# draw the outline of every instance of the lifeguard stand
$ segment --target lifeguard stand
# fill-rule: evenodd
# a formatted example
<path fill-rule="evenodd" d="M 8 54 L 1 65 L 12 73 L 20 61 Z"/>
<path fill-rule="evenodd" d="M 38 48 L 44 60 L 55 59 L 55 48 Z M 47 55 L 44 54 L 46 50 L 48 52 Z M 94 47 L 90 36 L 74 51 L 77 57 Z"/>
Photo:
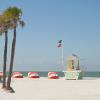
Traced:
<path fill-rule="evenodd" d="M 73 80 L 82 79 L 83 75 L 81 70 L 80 69 L 79 61 L 79 57 L 75 55 L 70 55 L 72 56 L 68 57 L 67 62 L 67 71 L 64 71 L 65 77 L 65 79 L 69 80 Z"/>

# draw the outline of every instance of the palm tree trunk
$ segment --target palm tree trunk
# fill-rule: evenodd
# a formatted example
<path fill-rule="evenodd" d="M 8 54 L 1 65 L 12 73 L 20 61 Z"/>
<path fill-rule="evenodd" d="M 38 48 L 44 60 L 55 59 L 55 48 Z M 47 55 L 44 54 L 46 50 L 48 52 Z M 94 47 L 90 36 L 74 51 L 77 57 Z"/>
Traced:
<path fill-rule="evenodd" d="M 5 31 L 5 43 L 4 50 L 3 61 L 4 59 L 3 66 L 3 81 L 2 88 L 6 88 L 6 67 L 7 55 L 7 49 L 8 41 L 8 37 L 7 33 L 9 32 Z"/>
<path fill-rule="evenodd" d="M 14 29 L 14 32 L 12 44 L 11 54 L 10 65 L 8 78 L 7 83 L 7 89 L 10 90 L 11 89 L 10 85 L 11 83 L 11 79 L 13 68 L 14 57 L 15 51 L 16 39 L 16 26 Z"/>

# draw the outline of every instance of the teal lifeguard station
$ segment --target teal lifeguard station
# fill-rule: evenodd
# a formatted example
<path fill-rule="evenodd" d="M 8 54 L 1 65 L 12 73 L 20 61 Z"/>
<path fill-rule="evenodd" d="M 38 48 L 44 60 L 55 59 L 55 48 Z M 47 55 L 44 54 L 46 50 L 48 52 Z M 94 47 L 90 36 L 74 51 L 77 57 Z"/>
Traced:
<path fill-rule="evenodd" d="M 75 80 L 82 79 L 83 75 L 81 69 L 80 68 L 80 64 L 79 57 L 74 54 L 73 54 L 68 58 L 67 63 L 67 71 L 64 71 L 66 81 L 67 80 Z"/>

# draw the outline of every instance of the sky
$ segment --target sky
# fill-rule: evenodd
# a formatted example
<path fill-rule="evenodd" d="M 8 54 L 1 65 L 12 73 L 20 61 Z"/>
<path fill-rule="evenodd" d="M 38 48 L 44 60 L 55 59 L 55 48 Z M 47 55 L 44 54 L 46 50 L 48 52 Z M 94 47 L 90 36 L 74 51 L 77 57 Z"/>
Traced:
<path fill-rule="evenodd" d="M 14 70 L 27 70 L 46 71 L 53 70 L 60 71 L 62 70 L 61 59 L 62 61 L 61 54 L 61 48 L 57 48 L 57 44 L 60 39 L 61 41 L 62 39 L 64 48 L 63 47 L 64 68 L 66 71 L 68 57 L 73 53 L 77 55 L 80 59 L 80 66 L 84 69 L 88 71 L 100 71 L 100 44 L 99 46 L 100 40 L 100 0 L 0 0 L 0 14 L 7 8 L 11 6 L 16 6 L 22 9 L 23 13 L 22 18 L 22 20 L 24 20 L 26 24 L 24 28 L 18 27 L 17 30 L 17 38 L 15 55 L 14 64 Z M 0 69 L 2 69 L 3 61 L 4 38 L 4 35 L 0 37 Z M 9 39 L 7 64 L 7 68 L 9 68 L 10 56 L 11 45 L 12 39 L 12 32 L 14 31 L 9 31 Z"/>

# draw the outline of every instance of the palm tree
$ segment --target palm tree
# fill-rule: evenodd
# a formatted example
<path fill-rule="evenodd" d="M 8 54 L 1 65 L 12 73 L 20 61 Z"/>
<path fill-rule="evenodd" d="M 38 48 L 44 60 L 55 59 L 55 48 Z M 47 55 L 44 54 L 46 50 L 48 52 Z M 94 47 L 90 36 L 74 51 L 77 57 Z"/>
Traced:
<path fill-rule="evenodd" d="M 1 36 L 4 32 L 5 36 L 5 42 L 4 49 L 3 62 L 3 83 L 2 88 L 6 88 L 6 68 L 7 56 L 7 52 L 8 38 L 8 30 L 9 24 L 8 26 L 9 22 L 7 20 L 6 16 L 2 15 L 0 15 L 0 28 Z"/>
<path fill-rule="evenodd" d="M 16 40 L 16 29 L 19 24 L 23 27 L 25 25 L 24 21 L 21 21 L 22 11 L 22 10 L 16 7 L 9 7 L 9 8 L 5 10 L 4 15 L 5 13 L 8 17 L 10 21 L 10 28 L 13 29 L 13 39 L 12 43 L 11 54 L 10 65 L 8 78 L 7 83 L 7 88 L 8 90 L 12 90 L 11 85 L 10 87 L 11 81 L 11 77 L 13 69 L 13 65 L 15 52 Z"/>

